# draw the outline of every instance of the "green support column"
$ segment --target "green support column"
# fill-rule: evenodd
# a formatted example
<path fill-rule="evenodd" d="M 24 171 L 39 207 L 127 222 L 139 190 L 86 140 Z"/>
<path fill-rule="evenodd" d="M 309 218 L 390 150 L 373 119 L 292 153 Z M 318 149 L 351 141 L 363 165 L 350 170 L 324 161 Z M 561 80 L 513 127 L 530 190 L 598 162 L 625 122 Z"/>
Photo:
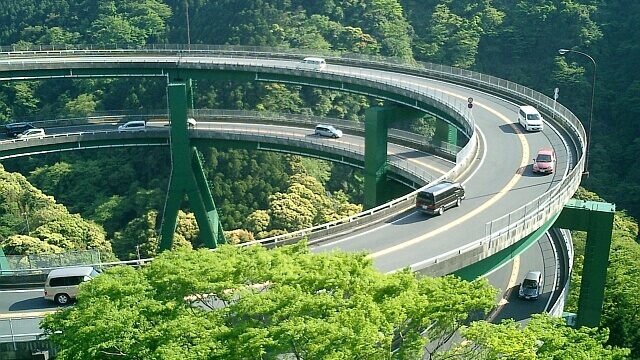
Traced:
<path fill-rule="evenodd" d="M 392 109 L 379 107 L 371 107 L 365 110 L 365 150 L 364 173 L 364 208 L 369 209 L 378 205 L 385 197 L 385 192 L 384 182 L 386 181 L 387 163 L 387 150 L 388 118 Z"/>
<path fill-rule="evenodd" d="M 580 292 L 578 303 L 577 326 L 596 327 L 600 325 L 610 248 L 612 236 L 615 205 L 601 202 L 584 201 L 572 199 L 565 207 L 555 223 L 555 227 L 588 232 L 585 247 L 585 253 Z"/>
<path fill-rule="evenodd" d="M 201 233 L 203 228 L 200 224 L 206 223 L 213 239 L 213 243 L 214 247 L 221 243 L 225 243 L 224 231 L 220 222 L 218 213 L 202 166 L 202 162 L 196 148 L 192 146 L 192 168 L 198 190 L 196 193 L 192 187 L 187 194 L 193 207 L 198 209 L 198 211 L 194 211 Z M 200 199 L 195 203 L 190 199 Z"/>
<path fill-rule="evenodd" d="M 171 148 L 172 168 L 168 192 L 164 210 L 161 232 L 160 250 L 167 250 L 171 248 L 177 220 L 178 213 L 182 201 L 186 194 L 194 212 L 199 228 L 199 235 L 206 247 L 215 248 L 219 242 L 224 242 L 224 237 L 217 212 L 202 170 L 196 149 L 190 145 L 189 132 L 187 124 L 187 104 L 186 87 L 184 83 L 170 83 L 168 88 L 171 128 Z"/>
<path fill-rule="evenodd" d="M 390 198 L 390 188 L 387 183 L 387 173 L 388 169 L 387 158 L 387 142 L 388 128 L 391 123 L 398 121 L 408 120 L 424 116 L 424 113 L 415 109 L 401 106 L 393 105 L 394 106 L 372 107 L 365 110 L 365 148 L 364 171 L 364 208 L 369 209 L 381 204 Z"/>
<path fill-rule="evenodd" d="M 436 123 L 436 127 L 434 136 L 434 140 L 442 142 L 441 146 L 452 152 L 456 152 L 458 141 L 458 129 L 451 124 L 441 120 L 437 120 Z"/>

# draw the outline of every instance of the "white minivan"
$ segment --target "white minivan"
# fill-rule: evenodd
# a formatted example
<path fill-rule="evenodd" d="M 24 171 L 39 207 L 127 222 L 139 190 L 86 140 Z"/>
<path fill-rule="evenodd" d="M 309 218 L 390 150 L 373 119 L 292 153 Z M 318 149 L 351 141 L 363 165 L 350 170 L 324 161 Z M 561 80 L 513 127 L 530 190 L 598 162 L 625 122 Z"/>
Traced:
<path fill-rule="evenodd" d="M 524 106 L 520 106 L 518 112 L 518 121 L 521 126 L 527 131 L 543 131 L 543 118 L 536 108 L 532 106 L 526 105 Z"/>
<path fill-rule="evenodd" d="M 326 68 L 326 63 L 325 59 L 321 58 L 313 57 L 307 57 L 302 60 L 297 66 L 298 69 L 308 69 L 320 71 Z"/>
<path fill-rule="evenodd" d="M 327 137 L 338 138 L 342 137 L 343 134 L 341 130 L 335 128 L 334 126 L 330 125 L 329 125 L 320 124 L 315 127 L 315 135 L 323 136 Z"/>
<path fill-rule="evenodd" d="M 81 283 L 89 280 L 100 274 L 92 266 L 83 266 L 81 267 L 72 267 L 56 269 L 52 270 L 48 275 L 44 287 L 44 299 L 54 301 L 60 305 L 64 305 L 75 299 L 78 293 L 78 287 Z"/>
<path fill-rule="evenodd" d="M 118 130 L 121 131 L 146 131 L 146 122 L 141 120 L 138 120 L 134 121 L 130 121 L 126 123 L 119 126 L 118 125 Z"/>

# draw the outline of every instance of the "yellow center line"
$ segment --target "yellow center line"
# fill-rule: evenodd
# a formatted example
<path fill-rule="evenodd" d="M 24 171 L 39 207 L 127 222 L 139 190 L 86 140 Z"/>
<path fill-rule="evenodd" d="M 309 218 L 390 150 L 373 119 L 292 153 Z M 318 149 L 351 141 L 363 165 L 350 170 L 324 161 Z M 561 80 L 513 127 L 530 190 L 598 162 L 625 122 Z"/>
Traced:
<path fill-rule="evenodd" d="M 529 160 L 529 148 L 526 138 L 523 134 L 508 118 L 487 106 L 477 102 L 474 102 L 475 105 L 483 108 L 495 115 L 495 116 L 511 126 L 517 133 L 522 146 L 522 156 L 520 165 L 517 171 L 504 188 L 486 202 L 481 206 L 461 217 L 435 230 L 394 246 L 369 254 L 367 258 L 376 258 L 417 244 L 425 240 L 447 231 L 469 220 L 481 212 L 485 210 L 494 204 L 508 193 L 522 177 L 520 170 L 528 164 Z M 452 96 L 463 97 L 456 94 L 451 93 Z"/>
<path fill-rule="evenodd" d="M 512 291 L 514 290 L 516 285 L 520 267 L 520 257 L 518 254 L 513 260 L 512 271 L 508 282 L 506 291 L 504 292 L 503 297 L 499 300 L 497 308 L 487 317 L 486 321 L 491 322 L 495 319 L 502 309 L 507 303 Z"/>

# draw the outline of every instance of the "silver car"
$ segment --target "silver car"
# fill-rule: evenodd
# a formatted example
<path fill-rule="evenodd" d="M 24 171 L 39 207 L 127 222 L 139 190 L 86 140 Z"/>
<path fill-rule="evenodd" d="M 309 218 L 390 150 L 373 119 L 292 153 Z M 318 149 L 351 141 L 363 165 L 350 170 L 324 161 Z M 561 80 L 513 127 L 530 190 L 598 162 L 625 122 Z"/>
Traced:
<path fill-rule="evenodd" d="M 523 299 L 537 299 L 542 289 L 542 276 L 540 271 L 529 271 L 526 275 L 523 281 L 520 285 L 519 292 L 519 297 Z"/>

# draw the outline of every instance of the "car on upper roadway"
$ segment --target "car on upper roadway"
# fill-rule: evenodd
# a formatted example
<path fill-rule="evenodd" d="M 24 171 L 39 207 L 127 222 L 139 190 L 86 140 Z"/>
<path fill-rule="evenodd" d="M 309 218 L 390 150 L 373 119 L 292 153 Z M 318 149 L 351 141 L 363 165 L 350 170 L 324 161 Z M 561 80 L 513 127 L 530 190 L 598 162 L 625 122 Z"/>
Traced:
<path fill-rule="evenodd" d="M 553 173 L 555 169 L 556 159 L 555 153 L 553 149 L 549 148 L 543 148 L 538 151 L 536 158 L 533 159 L 533 167 L 532 169 L 534 173 L 544 173 L 548 174 Z"/>
<path fill-rule="evenodd" d="M 43 138 L 46 134 L 45 135 L 45 130 L 41 128 L 35 128 L 26 130 L 22 133 L 17 135 L 17 138 L 21 139 L 36 138 Z"/>
<path fill-rule="evenodd" d="M 5 131 L 8 137 L 16 137 L 20 134 L 27 130 L 36 128 L 35 127 L 35 126 L 30 123 L 24 122 L 20 122 L 16 123 L 13 123 L 5 124 Z"/>
<path fill-rule="evenodd" d="M 196 119 L 194 118 L 190 117 L 188 118 L 187 119 L 187 124 L 189 128 L 193 128 L 196 127 L 197 123 Z M 172 123 L 168 123 L 163 126 L 170 126 L 171 124 Z"/>
<path fill-rule="evenodd" d="M 123 131 L 146 131 L 146 122 L 141 120 L 136 120 L 134 121 L 130 121 L 126 123 L 119 126 L 118 125 L 118 130 L 122 132 Z"/>
<path fill-rule="evenodd" d="M 340 138 L 343 134 L 341 130 L 337 129 L 334 126 L 330 125 L 320 124 L 315 127 L 315 134 L 321 136 L 336 138 Z"/>

